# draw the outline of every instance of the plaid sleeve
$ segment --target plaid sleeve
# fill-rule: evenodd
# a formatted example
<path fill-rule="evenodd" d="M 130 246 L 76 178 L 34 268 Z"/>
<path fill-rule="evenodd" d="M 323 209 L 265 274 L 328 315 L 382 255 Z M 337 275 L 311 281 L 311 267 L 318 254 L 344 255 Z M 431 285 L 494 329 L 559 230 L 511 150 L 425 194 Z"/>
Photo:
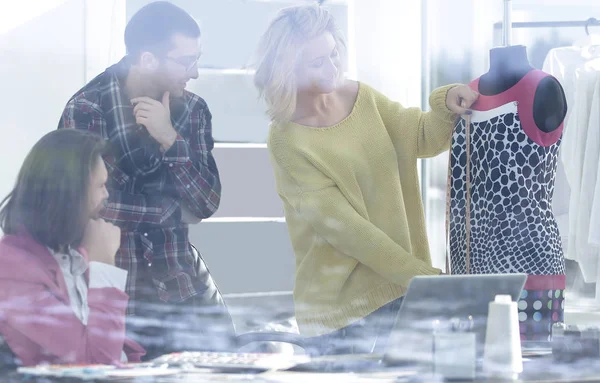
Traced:
<path fill-rule="evenodd" d="M 67 104 L 60 119 L 58 129 L 65 128 L 75 128 L 88 131 L 101 136 L 105 139 L 107 139 L 106 124 L 101 112 L 94 104 L 84 100 L 79 101 L 71 100 Z"/>
<path fill-rule="evenodd" d="M 216 212 L 220 204 L 221 186 L 218 170 L 212 152 L 214 142 L 212 136 L 211 115 L 205 103 L 202 108 L 192 114 L 191 120 L 192 124 L 192 142 L 189 143 L 179 134 L 174 144 L 164 153 L 163 161 L 168 167 L 173 177 L 177 193 L 195 215 L 200 218 L 208 218 Z M 193 147 L 198 150 L 192 156 Z M 191 158 L 197 158 L 196 162 Z"/>
<path fill-rule="evenodd" d="M 107 186 L 109 197 L 101 214 L 102 218 L 113 222 L 123 229 L 135 231 L 140 225 L 154 225 L 161 226 L 170 224 L 179 219 L 175 213 L 179 212 L 179 203 L 171 198 L 131 193 L 124 191 L 129 180 L 129 176 L 113 164 L 110 158 L 105 158 L 105 163 L 110 176 Z M 108 135 L 106 131 L 106 124 L 101 111 L 93 104 L 86 101 L 79 101 L 72 100 L 66 106 L 61 117 L 58 128 L 73 128 L 90 131 L 101 136 L 106 139 Z"/>

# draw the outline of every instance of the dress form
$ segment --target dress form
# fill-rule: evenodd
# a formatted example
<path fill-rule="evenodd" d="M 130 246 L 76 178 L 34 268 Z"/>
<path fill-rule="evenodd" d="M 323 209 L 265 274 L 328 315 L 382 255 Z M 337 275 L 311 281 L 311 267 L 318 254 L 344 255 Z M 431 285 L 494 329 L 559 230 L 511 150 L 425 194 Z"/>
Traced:
<path fill-rule="evenodd" d="M 528 61 L 526 47 L 521 45 L 495 48 L 490 51 L 490 67 L 488 72 L 480 77 L 479 90 L 481 94 L 491 96 L 503 92 L 517 84 L 527 73 L 534 69 Z M 561 85 L 556 79 L 549 77 L 541 81 L 535 92 L 533 116 L 538 128 L 545 132 L 551 132 L 558 128 L 563 121 L 567 111 L 566 99 Z"/>
<path fill-rule="evenodd" d="M 488 71 L 469 85 L 481 95 L 472 107 L 473 113 L 468 120 L 462 119 L 458 121 L 453 138 L 450 166 L 452 172 L 449 177 L 450 197 L 448 216 L 450 232 L 451 273 L 493 274 L 521 272 L 529 275 L 519 303 L 519 316 L 522 341 L 547 341 L 551 325 L 564 319 L 564 258 L 557 225 L 551 210 L 552 197 L 563 125 L 567 105 L 562 87 L 555 78 L 531 66 L 525 46 L 507 46 L 490 51 L 490 66 Z M 468 173 L 470 184 L 465 180 Z"/>

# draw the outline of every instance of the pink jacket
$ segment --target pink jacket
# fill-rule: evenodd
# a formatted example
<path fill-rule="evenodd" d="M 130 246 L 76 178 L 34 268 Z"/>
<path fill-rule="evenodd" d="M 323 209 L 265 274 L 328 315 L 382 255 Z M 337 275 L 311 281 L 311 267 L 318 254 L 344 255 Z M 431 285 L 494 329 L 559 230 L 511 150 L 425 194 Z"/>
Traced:
<path fill-rule="evenodd" d="M 137 362 L 146 353 L 141 346 L 125 336 L 125 314 L 128 301 L 128 295 L 116 288 L 88 289 L 89 317 L 87 327 L 76 317 L 71 308 L 68 294 L 63 275 L 58 264 L 46 247 L 40 244 L 27 234 L 17 235 L 5 235 L 0 241 L 0 335 L 23 364 L 29 366 L 41 363 L 102 364 L 118 363 L 121 358 L 121 350 L 125 351 L 129 362 Z M 89 269 L 85 276 L 89 279 Z"/>

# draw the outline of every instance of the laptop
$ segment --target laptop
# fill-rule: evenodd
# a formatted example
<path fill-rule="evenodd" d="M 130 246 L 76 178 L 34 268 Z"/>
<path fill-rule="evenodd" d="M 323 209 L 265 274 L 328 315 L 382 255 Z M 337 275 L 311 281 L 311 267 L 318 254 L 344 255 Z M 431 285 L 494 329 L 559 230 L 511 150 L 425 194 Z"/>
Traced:
<path fill-rule="evenodd" d="M 467 330 L 476 333 L 477 357 L 483 357 L 489 303 L 495 300 L 495 295 L 510 295 L 513 302 L 518 301 L 527 279 L 527 274 L 496 274 L 472 275 L 431 276 L 417 276 L 411 280 L 400 309 L 397 315 L 393 329 L 388 341 L 384 359 L 389 364 L 400 361 L 410 360 L 422 363 L 431 363 L 433 358 L 432 335 L 435 331 Z"/>
<path fill-rule="evenodd" d="M 291 371 L 361 372 L 389 367 L 405 367 L 413 371 L 416 366 L 428 366 L 433 362 L 433 352 L 432 335 L 434 331 L 448 331 L 456 327 L 475 332 L 478 360 L 483 357 L 489 303 L 495 300 L 495 295 L 510 295 L 513 302 L 518 301 L 527 278 L 527 274 L 498 274 L 472 275 L 433 276 L 417 276 L 412 279 L 396 317 L 391 334 L 385 341 L 384 355 L 373 354 L 332 356 L 313 358 L 310 362 L 297 365 Z"/>

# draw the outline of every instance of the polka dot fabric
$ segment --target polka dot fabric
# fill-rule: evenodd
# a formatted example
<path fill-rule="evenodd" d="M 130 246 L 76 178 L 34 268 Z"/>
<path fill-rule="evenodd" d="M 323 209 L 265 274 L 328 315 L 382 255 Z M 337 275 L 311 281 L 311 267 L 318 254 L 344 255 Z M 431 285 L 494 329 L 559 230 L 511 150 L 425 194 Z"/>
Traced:
<path fill-rule="evenodd" d="M 523 273 L 533 276 L 564 276 L 565 268 L 561 242 L 557 224 L 552 211 L 552 199 L 562 131 L 562 125 L 554 132 L 546 133 L 538 129 L 533 118 L 533 100 L 538 83 L 548 75 L 541 71 L 534 70 L 528 74 L 514 87 L 496 96 L 481 96 L 472 109 L 470 132 L 470 186 L 469 272 L 476 274 Z M 466 183 L 467 155 L 465 118 L 460 118 L 456 124 L 450 153 L 449 196 L 449 236 L 450 266 L 452 274 L 467 274 L 467 196 Z M 527 340 L 547 340 L 552 323 L 563 319 L 564 286 L 539 283 L 526 287 L 523 298 L 518 302 L 522 339 Z M 473 89 L 478 90 L 479 78 L 470 84 Z"/>
<path fill-rule="evenodd" d="M 518 303 L 520 332 L 522 341 L 532 341 L 541 342 L 550 341 L 551 328 L 554 323 L 560 322 L 564 322 L 564 313 L 565 289 L 547 290 L 530 290 L 524 289 Z"/>
<path fill-rule="evenodd" d="M 470 272 L 478 274 L 485 273 L 523 273 L 539 275 L 561 274 L 565 272 L 561 241 L 556 222 L 551 209 L 551 198 L 554 188 L 554 175 L 557 165 L 560 140 L 549 147 L 542 147 L 531 141 L 522 130 L 516 103 L 512 103 L 490 111 L 486 115 L 473 113 L 471 129 L 471 187 Z M 461 119 L 457 124 L 453 138 L 451 164 L 450 248 L 452 271 L 456 274 L 466 274 L 466 137 L 465 120 Z"/>

